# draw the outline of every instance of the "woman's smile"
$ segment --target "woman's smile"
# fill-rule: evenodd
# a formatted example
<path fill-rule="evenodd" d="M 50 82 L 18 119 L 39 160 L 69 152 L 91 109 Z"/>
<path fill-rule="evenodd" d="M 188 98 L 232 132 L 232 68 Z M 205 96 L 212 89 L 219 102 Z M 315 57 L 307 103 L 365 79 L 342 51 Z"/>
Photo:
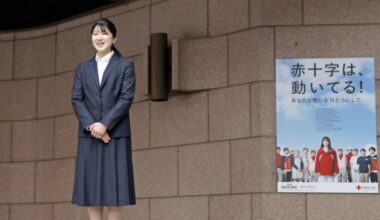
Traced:
<path fill-rule="evenodd" d="M 101 47 L 106 43 L 103 42 L 97 42 L 97 46 Z"/>

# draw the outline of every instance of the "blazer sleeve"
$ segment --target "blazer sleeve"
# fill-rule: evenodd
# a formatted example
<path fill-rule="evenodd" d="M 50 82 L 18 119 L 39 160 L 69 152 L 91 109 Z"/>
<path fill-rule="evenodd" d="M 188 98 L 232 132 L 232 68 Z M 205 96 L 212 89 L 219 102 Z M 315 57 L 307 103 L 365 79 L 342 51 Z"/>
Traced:
<path fill-rule="evenodd" d="M 135 92 L 135 69 L 134 64 L 135 63 L 131 62 L 130 63 L 126 68 L 124 73 L 123 80 L 119 97 L 116 103 L 106 115 L 101 119 L 100 123 L 104 124 L 108 130 L 112 130 L 119 121 L 128 114 L 128 113 L 133 101 Z"/>
<path fill-rule="evenodd" d="M 73 108 L 79 121 L 79 122 L 84 130 L 87 131 L 86 128 L 92 124 L 96 122 L 91 114 L 88 110 L 84 102 L 84 96 L 81 77 L 82 73 L 82 69 L 81 64 L 78 64 L 76 70 L 73 84 L 72 89 L 71 99 Z"/>

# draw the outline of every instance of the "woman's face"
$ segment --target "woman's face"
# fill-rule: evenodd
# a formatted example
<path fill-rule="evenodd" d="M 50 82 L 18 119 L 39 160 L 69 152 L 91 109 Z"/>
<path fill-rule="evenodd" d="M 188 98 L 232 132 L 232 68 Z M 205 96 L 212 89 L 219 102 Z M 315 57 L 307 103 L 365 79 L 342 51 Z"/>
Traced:
<path fill-rule="evenodd" d="M 329 145 L 329 141 L 326 139 L 323 140 L 323 145 L 324 147 L 328 147 Z"/>
<path fill-rule="evenodd" d="M 113 36 L 111 32 L 106 28 L 105 27 L 105 32 L 102 32 L 102 31 L 99 25 L 97 25 L 94 29 L 92 33 L 92 43 L 94 47 L 99 53 L 104 55 L 111 51 L 111 48 L 112 44 L 116 42 L 116 38 L 113 38 Z"/>

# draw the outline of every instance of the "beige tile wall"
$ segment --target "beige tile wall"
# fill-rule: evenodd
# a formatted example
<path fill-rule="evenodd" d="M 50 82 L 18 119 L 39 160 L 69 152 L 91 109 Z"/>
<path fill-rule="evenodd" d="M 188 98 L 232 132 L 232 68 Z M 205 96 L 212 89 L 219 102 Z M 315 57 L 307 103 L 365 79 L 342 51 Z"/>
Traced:
<path fill-rule="evenodd" d="M 365 0 L 329 0 L 135 0 L 130 2 L 67 20 L 55 25 L 22 31 L 0 33 L 0 220 L 46 219 L 57 220 L 88 220 L 87 210 L 70 204 L 75 164 L 78 123 L 70 102 L 70 93 L 76 64 L 94 55 L 89 33 L 92 22 L 101 17 L 107 17 L 114 21 L 118 28 L 117 46 L 126 58 L 132 58 L 136 68 L 136 97 L 131 108 L 132 138 L 137 204 L 123 208 L 123 219 L 146 220 L 232 220 L 291 219 L 354 219 L 362 217 L 353 207 L 366 213 L 366 219 L 378 219 L 379 195 L 276 194 L 274 150 L 275 146 L 275 83 L 274 58 L 372 56 L 380 59 L 380 24 L 380 1 Z M 175 72 L 173 88 L 178 91 L 172 94 L 167 102 L 151 102 L 146 95 L 148 86 L 146 47 L 149 43 L 149 33 L 167 32 L 170 47 L 173 41 Z M 377 90 L 378 106 L 380 102 L 380 90 Z M 376 62 L 377 70 L 380 66 L 380 62 Z"/>

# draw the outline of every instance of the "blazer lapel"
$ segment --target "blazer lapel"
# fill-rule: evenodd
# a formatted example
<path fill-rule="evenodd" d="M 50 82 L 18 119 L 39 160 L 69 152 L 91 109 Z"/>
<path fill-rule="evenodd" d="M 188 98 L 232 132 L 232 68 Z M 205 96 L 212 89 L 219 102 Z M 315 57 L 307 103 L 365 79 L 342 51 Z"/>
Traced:
<path fill-rule="evenodd" d="M 99 90 L 100 86 L 99 83 L 98 72 L 97 63 L 95 59 L 95 56 L 94 56 L 91 61 L 91 65 L 90 66 L 91 69 L 90 74 L 91 72 L 90 77 L 91 79 Z"/>
<path fill-rule="evenodd" d="M 101 90 L 104 86 L 105 82 L 114 68 L 118 65 L 121 60 L 121 59 L 117 54 L 113 54 L 111 57 L 111 58 L 104 71 L 101 83 L 99 86 L 99 79 L 98 72 L 97 63 L 94 56 L 91 61 L 91 72 L 95 73 L 96 74 L 91 74 L 91 79 L 97 87 L 97 88 Z"/>
<path fill-rule="evenodd" d="M 106 81 L 109 76 L 114 68 L 119 64 L 121 60 L 120 56 L 118 56 L 115 52 L 111 57 L 108 64 L 107 65 L 104 71 L 100 87 L 101 90 L 103 88 Z"/>

